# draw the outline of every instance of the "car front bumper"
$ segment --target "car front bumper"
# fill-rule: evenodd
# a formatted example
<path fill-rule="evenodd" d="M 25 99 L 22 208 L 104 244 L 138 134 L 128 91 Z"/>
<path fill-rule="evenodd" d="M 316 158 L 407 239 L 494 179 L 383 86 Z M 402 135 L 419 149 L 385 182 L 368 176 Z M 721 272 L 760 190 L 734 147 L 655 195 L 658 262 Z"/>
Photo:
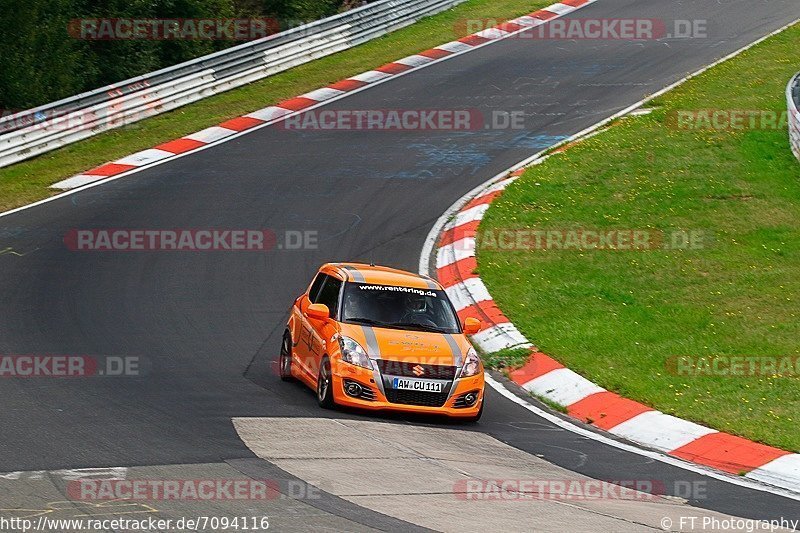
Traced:
<path fill-rule="evenodd" d="M 386 389 L 378 382 L 383 380 L 379 372 L 344 363 L 333 367 L 332 381 L 335 404 L 343 406 L 372 410 L 382 410 L 412 413 L 422 413 L 444 415 L 455 418 L 468 418 L 473 417 L 479 412 L 484 399 L 484 379 L 483 374 L 454 380 L 448 392 L 446 401 L 440 406 L 419 405 L 388 401 Z M 362 387 L 371 391 L 374 401 L 348 395 L 345 391 L 345 381 L 354 381 Z M 459 398 L 465 394 L 477 390 L 478 398 L 472 406 L 466 407 L 457 407 Z M 418 392 L 423 395 L 433 393 Z"/>

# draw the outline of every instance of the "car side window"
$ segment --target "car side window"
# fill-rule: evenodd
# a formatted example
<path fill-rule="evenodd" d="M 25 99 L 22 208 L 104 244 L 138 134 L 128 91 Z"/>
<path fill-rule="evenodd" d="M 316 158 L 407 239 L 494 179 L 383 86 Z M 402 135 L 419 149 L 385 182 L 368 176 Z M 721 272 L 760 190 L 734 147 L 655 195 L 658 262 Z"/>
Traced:
<path fill-rule="evenodd" d="M 314 303 L 319 303 L 324 304 L 330 309 L 331 317 L 335 317 L 337 313 L 338 303 L 340 290 L 343 282 L 331 276 L 325 275 L 325 282 L 318 296 Z"/>
<path fill-rule="evenodd" d="M 316 303 L 321 288 L 327 276 L 321 273 L 317 275 L 312 284 L 308 294 L 311 303 Z"/>

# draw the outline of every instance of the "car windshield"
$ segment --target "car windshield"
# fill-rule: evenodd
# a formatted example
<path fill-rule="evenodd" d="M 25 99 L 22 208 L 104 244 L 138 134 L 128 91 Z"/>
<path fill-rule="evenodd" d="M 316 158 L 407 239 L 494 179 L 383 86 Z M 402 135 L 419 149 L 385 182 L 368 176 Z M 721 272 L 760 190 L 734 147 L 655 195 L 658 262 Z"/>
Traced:
<path fill-rule="evenodd" d="M 349 282 L 345 286 L 341 319 L 345 322 L 401 329 L 447 333 L 460 333 L 458 320 L 444 290 L 422 289 L 385 285 L 374 285 Z"/>

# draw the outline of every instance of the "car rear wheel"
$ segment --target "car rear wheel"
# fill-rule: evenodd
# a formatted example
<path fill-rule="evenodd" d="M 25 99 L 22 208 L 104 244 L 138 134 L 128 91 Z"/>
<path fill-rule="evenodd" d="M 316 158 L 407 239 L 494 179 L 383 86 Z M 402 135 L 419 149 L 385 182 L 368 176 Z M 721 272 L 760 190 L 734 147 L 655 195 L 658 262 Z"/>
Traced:
<path fill-rule="evenodd" d="M 324 357 L 320 365 L 320 367 L 317 382 L 317 397 L 319 405 L 324 408 L 329 409 L 334 408 L 333 391 L 333 384 L 330 360 L 326 357 Z"/>
<path fill-rule="evenodd" d="M 292 381 L 293 379 L 291 372 L 292 358 L 292 338 L 288 330 L 284 334 L 281 347 L 279 361 L 279 370 L 280 378 L 284 381 Z"/>

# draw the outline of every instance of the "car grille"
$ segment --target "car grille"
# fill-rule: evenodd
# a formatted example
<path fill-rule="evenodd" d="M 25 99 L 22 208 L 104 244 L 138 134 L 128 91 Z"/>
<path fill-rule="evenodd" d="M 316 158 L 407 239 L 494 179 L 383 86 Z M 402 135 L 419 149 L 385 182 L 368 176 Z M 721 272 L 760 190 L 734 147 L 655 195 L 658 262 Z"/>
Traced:
<path fill-rule="evenodd" d="M 439 365 L 422 364 L 388 360 L 381 359 L 376 361 L 382 374 L 387 375 L 417 378 L 453 380 L 456 373 L 457 367 L 453 366 Z M 413 371 L 416 367 L 420 367 L 425 372 L 419 375 Z"/>
<path fill-rule="evenodd" d="M 448 393 L 436 393 L 415 391 L 394 389 L 387 389 L 386 394 L 387 400 L 392 403 L 411 405 L 435 407 L 440 407 L 444 405 L 448 397 Z"/>

